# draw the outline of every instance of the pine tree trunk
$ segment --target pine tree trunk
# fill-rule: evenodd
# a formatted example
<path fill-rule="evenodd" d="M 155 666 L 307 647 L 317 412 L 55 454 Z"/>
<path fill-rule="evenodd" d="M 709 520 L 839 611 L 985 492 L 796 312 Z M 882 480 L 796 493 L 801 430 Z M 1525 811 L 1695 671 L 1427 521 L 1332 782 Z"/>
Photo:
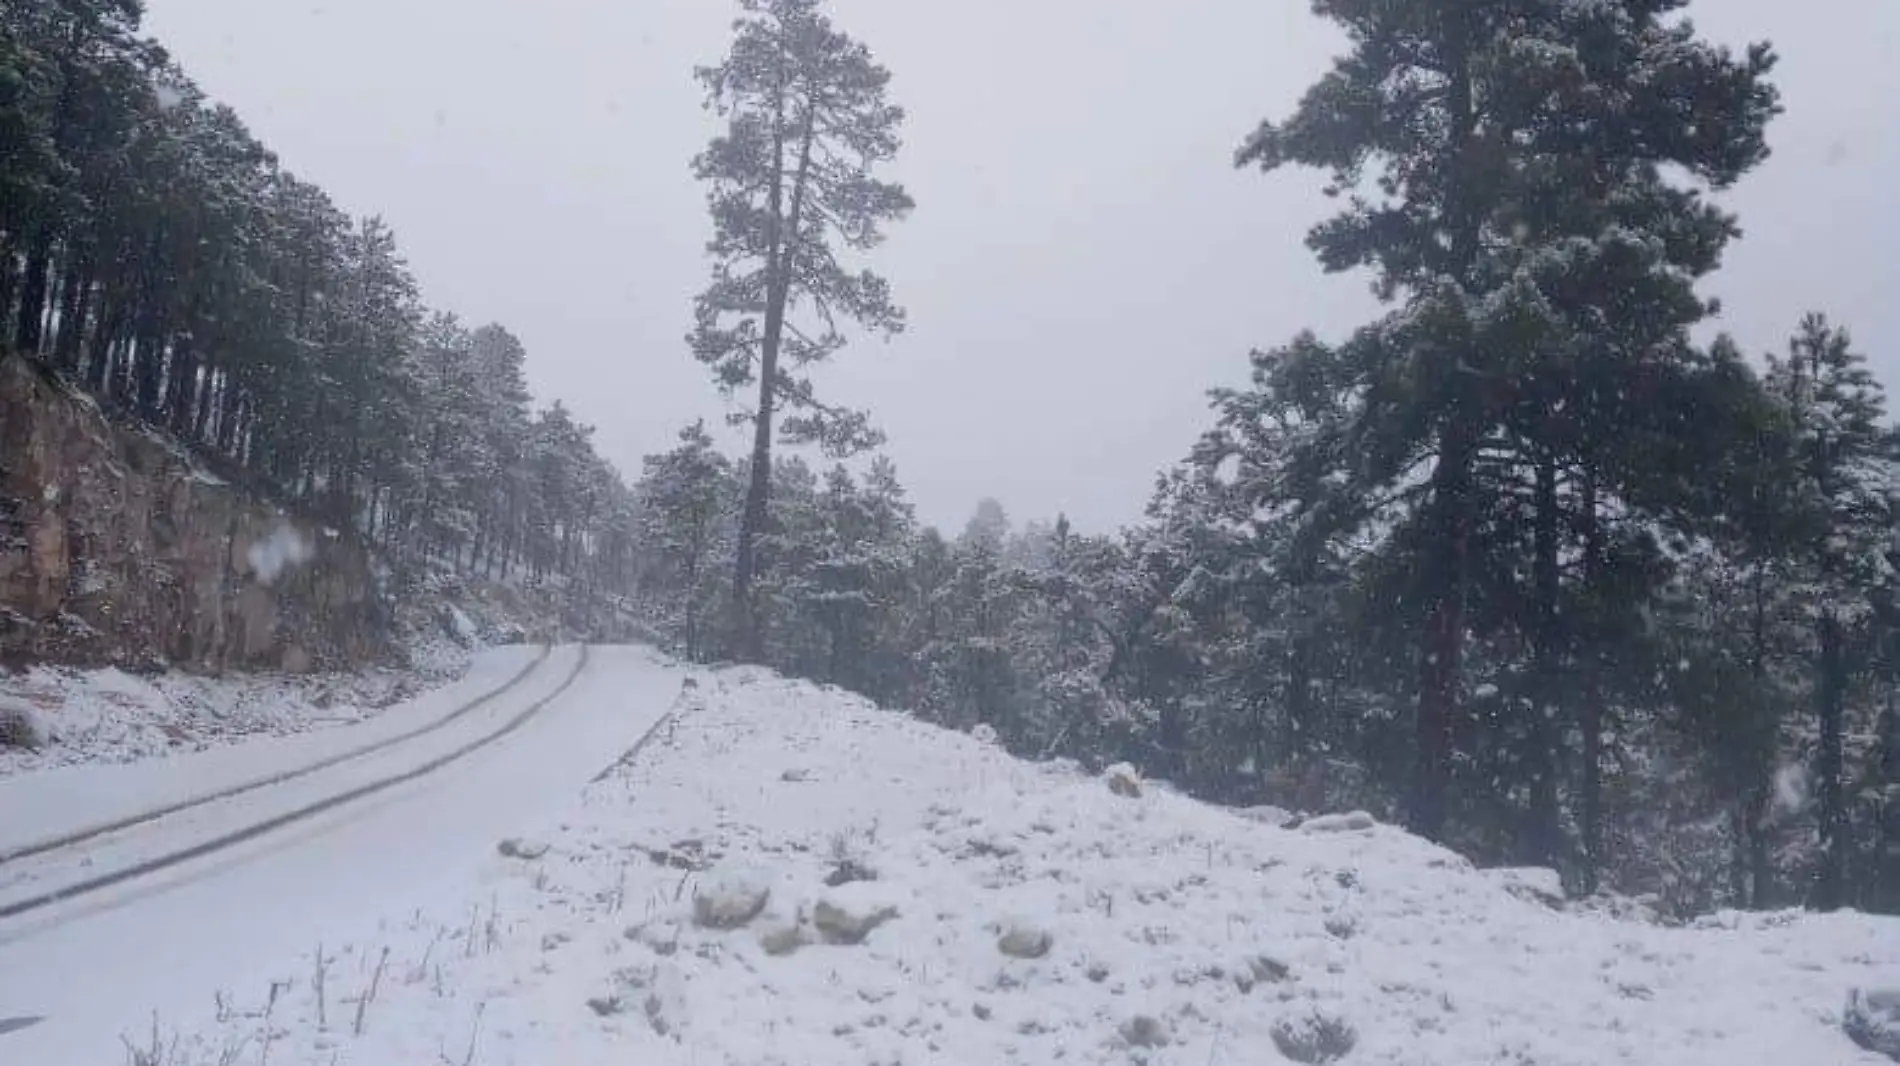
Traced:
<path fill-rule="evenodd" d="M 767 301 L 761 346 L 759 397 L 748 489 L 739 530 L 733 594 L 738 652 L 745 661 L 757 663 L 764 660 L 764 636 L 753 589 L 758 570 L 757 541 L 768 519 L 778 366 L 786 312 L 794 278 L 796 244 L 813 151 L 815 112 L 808 104 L 801 134 L 800 156 L 787 215 L 780 217 L 783 189 L 782 141 L 776 141 L 771 205 L 773 213 Z M 775 126 L 783 127 L 782 102 Z"/>
<path fill-rule="evenodd" d="M 236 459 L 240 458 L 238 446 L 240 395 L 235 383 L 227 378 L 220 392 L 220 401 L 216 432 L 216 448 L 220 454 Z"/>
<path fill-rule="evenodd" d="M 110 375 L 111 355 L 114 339 L 121 326 L 121 313 L 122 303 L 116 301 L 111 305 L 111 313 L 106 313 L 107 306 L 102 293 L 100 322 L 93 336 L 87 365 L 82 379 L 90 392 L 101 399 L 105 398 Z"/>
<path fill-rule="evenodd" d="M 1768 836 L 1768 820 L 1771 809 L 1773 761 L 1772 751 L 1750 749 L 1746 764 L 1752 767 L 1753 782 L 1747 795 L 1743 816 L 1743 843 L 1750 880 L 1749 906 L 1759 910 L 1770 907 L 1773 897 L 1773 873 Z M 1770 699 L 1767 689 L 1767 598 L 1768 570 L 1765 563 L 1757 563 L 1751 580 L 1753 603 L 1751 626 L 1750 670 L 1756 699 Z M 1749 744 L 1761 743 L 1772 749 L 1773 740 L 1751 735 L 1766 728 L 1764 722 L 1751 723 Z"/>
<path fill-rule="evenodd" d="M 1811 904 L 1818 910 L 1833 911 L 1844 905 L 1846 843 L 1843 798 L 1843 723 L 1848 682 L 1844 638 L 1840 621 L 1831 611 L 1823 612 L 1819 625 L 1818 731 L 1817 776 L 1820 857 Z"/>
<path fill-rule="evenodd" d="M 1441 434 L 1441 452 L 1434 476 L 1435 538 L 1438 556 L 1432 604 L 1425 629 L 1416 722 L 1417 766 L 1411 810 L 1413 830 L 1428 839 L 1441 840 L 1448 812 L 1447 800 L 1465 635 L 1465 597 L 1468 578 L 1469 483 L 1472 451 L 1455 426 Z"/>
<path fill-rule="evenodd" d="M 1872 873 L 1874 881 L 1870 908 L 1886 914 L 1900 911 L 1900 685 L 1890 680 L 1890 689 L 1880 718 L 1879 733 L 1880 802 L 1879 847 Z"/>
<path fill-rule="evenodd" d="M 1311 751 L 1314 741 L 1312 735 L 1313 718 L 1311 673 L 1306 638 L 1294 638 L 1287 654 L 1287 684 L 1284 698 L 1286 733 L 1283 750 L 1289 755 Z"/>
<path fill-rule="evenodd" d="M 210 444 L 209 432 L 211 416 L 219 402 L 219 393 L 222 387 L 220 375 L 215 364 L 207 357 L 202 368 L 203 385 L 193 418 L 190 434 L 192 440 L 200 445 Z"/>
<path fill-rule="evenodd" d="M 1767 779 L 1769 775 L 1764 772 L 1759 783 L 1752 789 L 1747 799 L 1744 816 L 1747 865 L 1751 886 L 1749 906 L 1757 910 L 1766 910 L 1775 904 L 1774 871 L 1771 852 L 1768 821 L 1772 805 L 1773 788 Z"/>
<path fill-rule="evenodd" d="M 29 357 L 38 357 L 43 338 L 44 316 L 49 295 L 51 255 L 53 240 L 52 227 L 44 226 L 36 237 L 27 257 L 19 304 L 14 341 L 15 351 Z"/>
<path fill-rule="evenodd" d="M 1539 865 L 1552 865 L 1561 852 L 1562 836 L 1558 805 L 1556 715 L 1561 696 L 1559 609 L 1560 579 L 1558 553 L 1559 530 L 1558 471 L 1554 457 L 1541 456 L 1536 463 L 1533 562 L 1535 609 L 1533 623 L 1533 690 L 1528 731 L 1531 808 L 1527 850 L 1530 861 Z"/>
<path fill-rule="evenodd" d="M 53 346 L 54 366 L 69 375 L 77 372 L 91 285 L 83 264 L 75 256 L 69 265 L 61 286 L 62 297 L 58 331 Z"/>
<path fill-rule="evenodd" d="M 172 433 L 181 438 L 188 438 L 193 424 L 200 380 L 194 342 L 188 335 L 177 338 L 173 344 L 170 370 L 167 383 L 169 396 L 166 402 Z"/>
<path fill-rule="evenodd" d="M 1580 815 L 1583 856 L 1583 884 L 1586 892 L 1593 892 L 1599 887 L 1603 859 L 1602 818 L 1602 774 L 1604 711 L 1599 661 L 1602 626 L 1593 624 L 1581 660 L 1582 679 L 1579 724 L 1582 737 L 1580 799 Z M 1600 574 L 1600 531 L 1597 510 L 1597 485 L 1594 471 L 1585 473 L 1581 499 L 1584 545 L 1584 588 L 1594 593 Z"/>
<path fill-rule="evenodd" d="M 1424 635 L 1416 723 L 1417 767 L 1411 813 L 1414 830 L 1428 839 L 1441 840 L 1448 814 L 1447 797 L 1464 656 L 1466 599 L 1469 581 L 1470 492 L 1478 430 L 1472 423 L 1469 382 L 1460 380 L 1439 433 L 1437 464 L 1433 474 L 1432 504 L 1436 511 L 1432 540 L 1438 566 Z M 1459 283 L 1474 289 L 1483 215 L 1473 166 L 1478 127 L 1470 59 L 1471 28 L 1463 8 L 1450 12 L 1445 36 L 1448 61 L 1447 109 L 1452 126 L 1448 138 L 1452 187 L 1446 205 L 1452 272 Z"/>

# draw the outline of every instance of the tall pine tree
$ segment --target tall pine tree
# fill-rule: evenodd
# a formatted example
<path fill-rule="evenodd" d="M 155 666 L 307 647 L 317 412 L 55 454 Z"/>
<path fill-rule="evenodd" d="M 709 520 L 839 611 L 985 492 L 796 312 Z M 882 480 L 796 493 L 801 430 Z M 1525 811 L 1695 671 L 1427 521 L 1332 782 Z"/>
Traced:
<path fill-rule="evenodd" d="M 886 98 L 890 76 L 865 47 L 835 28 L 814 0 L 743 0 L 732 49 L 722 64 L 698 70 L 711 109 L 727 126 L 694 161 L 695 175 L 707 185 L 714 235 L 707 249 L 714 260 L 712 285 L 698 298 L 691 348 L 727 392 L 756 385 L 750 473 L 739 529 L 732 592 L 739 651 L 756 660 L 764 648 L 753 595 L 759 562 L 758 542 L 769 515 L 775 434 L 782 430 L 789 442 L 816 442 L 838 457 L 875 445 L 878 439 L 864 414 L 821 403 L 806 372 L 844 347 L 846 323 L 889 335 L 902 329 L 905 320 L 882 276 L 848 264 L 845 254 L 866 252 L 882 242 L 884 226 L 907 215 L 913 203 L 902 187 L 873 177 L 874 171 L 896 155 L 904 112 Z"/>
<path fill-rule="evenodd" d="M 1466 725 L 1461 704 L 1475 597 L 1493 581 L 1498 485 L 1486 479 L 1522 392 L 1559 360 L 1617 342 L 1609 328 L 1633 295 L 1642 307 L 1673 304 L 1672 331 L 1697 318 L 1699 304 L 1680 287 L 1732 231 L 1726 219 L 1691 192 L 1665 185 L 1657 172 L 1669 163 L 1714 186 L 1728 185 L 1765 156 L 1762 130 L 1777 104 L 1764 79 L 1773 61 L 1764 45 L 1739 60 L 1696 39 L 1687 23 L 1667 19 L 1679 0 L 1586 4 L 1557 0 L 1443 0 L 1431 3 L 1318 0 L 1315 10 L 1344 27 L 1353 45 L 1284 123 L 1265 123 L 1238 153 L 1241 165 L 1317 167 L 1330 173 L 1329 193 L 1345 198 L 1346 210 L 1313 230 L 1308 241 L 1328 271 L 1371 268 L 1379 295 L 1403 308 L 1354 336 L 1341 356 L 1351 375 L 1350 476 L 1366 497 L 1398 497 L 1398 508 L 1354 520 L 1390 528 L 1413 561 L 1394 596 L 1399 613 L 1415 617 L 1417 771 L 1408 807 L 1413 826 L 1432 837 L 1445 831 L 1456 740 Z M 1532 754 L 1549 757 L 1548 709 L 1531 707 Z"/>

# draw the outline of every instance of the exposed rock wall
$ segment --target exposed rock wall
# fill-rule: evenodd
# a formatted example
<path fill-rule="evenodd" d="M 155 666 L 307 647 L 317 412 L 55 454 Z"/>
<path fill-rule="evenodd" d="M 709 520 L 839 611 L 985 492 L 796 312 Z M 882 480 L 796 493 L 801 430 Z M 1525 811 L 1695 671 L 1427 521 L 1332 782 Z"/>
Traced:
<path fill-rule="evenodd" d="M 231 668 L 303 670 L 371 661 L 384 649 L 383 618 L 368 554 L 354 537 L 289 514 L 209 474 L 173 442 L 153 432 L 109 421 L 93 402 L 46 379 L 18 357 L 0 355 L 0 657 L 17 660 L 176 666 L 209 673 Z"/>

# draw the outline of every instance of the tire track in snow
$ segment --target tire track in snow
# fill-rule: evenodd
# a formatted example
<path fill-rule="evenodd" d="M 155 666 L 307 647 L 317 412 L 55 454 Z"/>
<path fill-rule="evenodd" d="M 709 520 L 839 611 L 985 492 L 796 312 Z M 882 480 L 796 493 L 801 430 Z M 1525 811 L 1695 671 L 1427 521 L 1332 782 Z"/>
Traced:
<path fill-rule="evenodd" d="M 550 658 L 552 644 L 542 644 L 536 657 L 505 682 L 436 720 L 400 734 L 354 748 L 289 771 L 285 771 L 100 824 L 0 852 L 0 868 L 17 861 L 54 852 L 244 794 L 296 780 L 351 761 L 372 755 L 447 727 L 519 687 Z"/>
<path fill-rule="evenodd" d="M 5 921 L 125 884 L 194 860 L 209 856 L 348 804 L 425 777 L 502 740 L 521 729 L 567 692 L 587 669 L 591 649 L 583 644 L 576 665 L 559 686 L 489 733 L 401 773 L 386 776 L 285 813 L 169 853 L 34 896 L 0 904 L 0 921 Z M 545 655 L 528 669 L 539 666 Z"/>

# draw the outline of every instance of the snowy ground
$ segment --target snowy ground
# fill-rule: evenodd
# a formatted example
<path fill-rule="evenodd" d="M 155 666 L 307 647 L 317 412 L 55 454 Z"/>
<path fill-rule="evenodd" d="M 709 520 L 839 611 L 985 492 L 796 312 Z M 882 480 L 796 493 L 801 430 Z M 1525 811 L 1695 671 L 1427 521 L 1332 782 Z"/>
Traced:
<path fill-rule="evenodd" d="M 1202 806 L 1148 785 L 1133 797 L 1061 768 L 1023 765 L 975 739 L 941 732 L 846 697 L 745 670 L 711 675 L 640 756 L 547 811 L 438 808 L 440 835 L 480 851 L 429 885 L 376 881 L 372 848 L 397 845 L 419 816 L 391 813 L 380 831 L 338 828 L 327 857 L 357 866 L 326 874 L 316 853 L 294 863 L 310 913 L 269 941 L 307 945 L 211 987 L 194 959 L 164 1011 L 130 1033 L 154 1063 L 294 1066 L 736 1064 L 1346 1063 L 1421 1066 L 1764 1066 L 1880 1064 L 1841 1035 L 1840 1015 L 1851 987 L 1900 984 L 1900 923 L 1857 916 L 1722 915 L 1687 930 L 1559 910 L 1537 899 L 1535 875 L 1489 873 L 1394 829 L 1338 817 L 1291 831 Z M 641 688 L 639 722 L 677 676 L 651 660 L 625 660 L 577 698 L 571 721 L 625 737 L 639 723 L 589 709 Z M 353 878 L 377 886 L 381 923 L 312 903 Z M 569 725 L 538 754 L 517 749 L 505 764 L 524 771 L 585 732 Z M 28 964 L 0 943 L 0 976 Z M 177 915 L 133 908 L 146 926 Z M 416 839 L 431 854 L 451 852 L 442 840 Z"/>
<path fill-rule="evenodd" d="M 77 857 L 61 852 L 7 859 L 8 842 L 29 843 L 123 813 L 136 803 L 159 804 L 295 765 L 310 765 L 453 709 L 455 689 L 513 675 L 534 654 L 522 648 L 479 656 L 468 680 L 360 725 L 121 766 L 72 767 L 0 780 L 0 908 L 131 862 L 178 853 L 246 826 L 433 762 L 520 719 L 524 725 L 438 771 L 148 878 L 0 922 L 0 1064 L 7 1066 L 110 1066 L 131 1062 L 120 1034 L 215 1020 L 263 1002 L 289 960 L 323 946 L 326 959 L 353 943 L 359 955 L 416 915 L 455 909 L 478 881 L 498 836 L 550 825 L 586 784 L 660 720 L 680 692 L 681 672 L 645 649 L 591 649 L 582 663 L 581 649 L 564 646 L 502 696 L 439 730 L 296 779 L 129 829 L 91 844 Z M 199 1061 L 231 1065 L 281 1061 L 262 1041 L 240 1059 L 210 1055 Z M 338 962 L 326 987 L 339 998 L 356 972 Z M 141 1060 L 156 1063 L 191 1062 L 180 1053 Z M 310 987 L 309 974 L 284 996 Z"/>
<path fill-rule="evenodd" d="M 39 666 L 17 676 L 0 672 L 0 706 L 29 707 L 48 736 L 39 750 L 0 746 L 0 778 L 32 771 L 91 763 L 124 763 L 179 753 L 201 751 L 263 736 L 286 736 L 355 723 L 465 673 L 471 656 L 448 640 L 419 641 L 412 650 L 410 669 L 376 668 L 357 673 L 304 676 L 238 673 L 217 679 L 172 672 L 149 677 L 135 676 L 116 669 L 84 670 Z"/>

